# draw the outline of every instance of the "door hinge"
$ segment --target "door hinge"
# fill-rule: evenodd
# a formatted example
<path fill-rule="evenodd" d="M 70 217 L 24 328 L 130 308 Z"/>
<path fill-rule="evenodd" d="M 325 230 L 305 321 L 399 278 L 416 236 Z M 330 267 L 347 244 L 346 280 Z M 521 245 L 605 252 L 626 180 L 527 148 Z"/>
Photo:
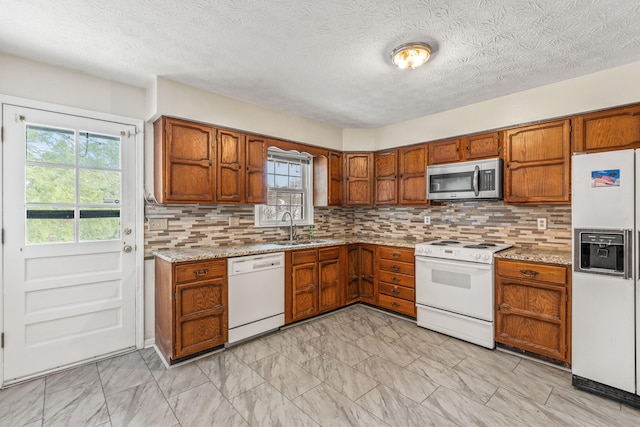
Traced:
<path fill-rule="evenodd" d="M 5 344 L 5 335 L 6 334 L 2 333 L 0 335 L 1 339 L 0 337 L 0 348 L 4 348 Z"/>

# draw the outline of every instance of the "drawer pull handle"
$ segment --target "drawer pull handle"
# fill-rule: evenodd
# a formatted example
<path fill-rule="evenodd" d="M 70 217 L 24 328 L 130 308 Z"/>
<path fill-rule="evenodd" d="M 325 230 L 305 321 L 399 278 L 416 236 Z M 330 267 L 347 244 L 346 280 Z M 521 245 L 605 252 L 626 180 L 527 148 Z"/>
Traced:
<path fill-rule="evenodd" d="M 392 253 L 392 257 L 397 258 L 399 258 L 401 255 L 398 253 Z"/>
<path fill-rule="evenodd" d="M 395 277 L 393 277 L 392 280 L 394 282 L 399 282 L 400 280 L 399 278 Z"/>
<path fill-rule="evenodd" d="M 391 293 L 395 295 L 400 294 L 400 291 L 396 289 L 392 289 L 394 290 L 391 290 Z"/>
<path fill-rule="evenodd" d="M 399 304 L 394 301 L 395 302 L 393 302 L 390 304 L 394 307 L 398 307 L 401 305 Z"/>
<path fill-rule="evenodd" d="M 401 268 L 397 265 L 394 265 L 390 268 L 394 271 L 397 271 Z"/>
<path fill-rule="evenodd" d="M 525 276 L 532 277 L 536 277 L 534 276 L 538 275 L 538 272 L 533 270 L 528 270 L 528 269 L 526 270 L 520 270 L 521 273 Z"/>
<path fill-rule="evenodd" d="M 199 277 L 204 276 L 207 274 L 208 274 L 209 270 L 207 269 L 201 269 L 199 270 L 194 270 L 195 275 Z"/>

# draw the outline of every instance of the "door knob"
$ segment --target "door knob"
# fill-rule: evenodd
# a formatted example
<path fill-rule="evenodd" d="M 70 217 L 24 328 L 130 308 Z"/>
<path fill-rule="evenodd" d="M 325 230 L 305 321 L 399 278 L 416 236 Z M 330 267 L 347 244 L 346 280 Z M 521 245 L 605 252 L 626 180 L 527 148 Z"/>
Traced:
<path fill-rule="evenodd" d="M 129 253 L 132 252 L 133 249 L 131 245 L 125 245 L 123 248 L 123 252 L 125 253 Z"/>

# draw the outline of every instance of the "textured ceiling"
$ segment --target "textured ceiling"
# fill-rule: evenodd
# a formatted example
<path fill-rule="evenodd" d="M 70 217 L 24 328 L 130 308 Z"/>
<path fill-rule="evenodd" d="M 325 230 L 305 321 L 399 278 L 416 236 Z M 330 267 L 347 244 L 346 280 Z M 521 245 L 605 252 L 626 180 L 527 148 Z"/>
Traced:
<path fill-rule="evenodd" d="M 367 128 L 383 126 L 633 62 L 640 61 L 640 0 L 315 0 L 172 0 L 0 0 L 0 51 L 82 71 L 139 86 L 147 86 L 157 75 L 224 95 L 344 127 Z M 410 41 L 426 41 L 435 51 L 427 65 L 418 70 L 398 70 L 390 65 L 389 52 L 397 45 Z"/>

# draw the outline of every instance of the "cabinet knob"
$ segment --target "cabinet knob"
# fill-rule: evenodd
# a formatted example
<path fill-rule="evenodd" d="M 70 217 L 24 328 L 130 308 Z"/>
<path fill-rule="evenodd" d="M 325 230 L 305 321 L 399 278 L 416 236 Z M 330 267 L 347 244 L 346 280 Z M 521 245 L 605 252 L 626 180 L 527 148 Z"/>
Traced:
<path fill-rule="evenodd" d="M 400 254 L 398 253 L 394 253 L 393 252 L 392 257 L 396 258 L 400 257 Z"/>
<path fill-rule="evenodd" d="M 392 292 L 395 296 L 396 295 L 400 293 L 400 291 L 396 289 L 392 289 L 394 290 L 391 290 L 391 294 Z"/>
<path fill-rule="evenodd" d="M 194 274 L 199 277 L 204 276 L 207 274 L 208 274 L 209 270 L 207 269 L 200 269 L 198 270 L 194 270 Z"/>
<path fill-rule="evenodd" d="M 394 282 L 399 282 L 400 280 L 399 278 L 395 277 L 393 277 L 392 280 Z"/>
<path fill-rule="evenodd" d="M 401 305 L 399 304 L 394 301 L 394 302 L 391 303 L 391 305 L 395 307 L 399 307 Z"/>
<path fill-rule="evenodd" d="M 401 268 L 397 265 L 392 265 L 391 269 L 394 271 L 397 271 Z"/>

